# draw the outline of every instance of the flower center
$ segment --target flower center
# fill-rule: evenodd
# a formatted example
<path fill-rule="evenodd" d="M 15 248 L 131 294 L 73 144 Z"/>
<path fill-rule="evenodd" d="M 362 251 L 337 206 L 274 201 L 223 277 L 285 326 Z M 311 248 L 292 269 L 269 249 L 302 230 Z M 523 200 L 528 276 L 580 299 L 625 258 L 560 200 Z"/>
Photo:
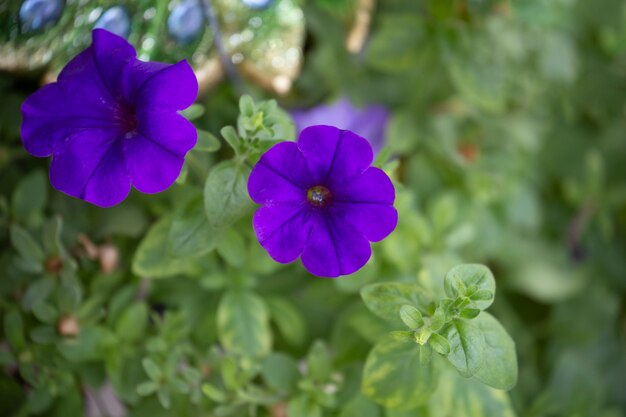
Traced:
<path fill-rule="evenodd" d="M 325 186 L 319 185 L 320 186 L 315 186 L 308 189 L 307 194 L 307 198 L 310 204 L 314 205 L 319 207 L 324 206 L 329 202 L 332 196 L 329 190 Z"/>
<path fill-rule="evenodd" d="M 122 129 L 126 134 L 126 138 L 132 137 L 133 133 L 137 130 L 138 123 L 134 107 L 127 105 L 120 105 L 115 113 L 115 117 Z"/>

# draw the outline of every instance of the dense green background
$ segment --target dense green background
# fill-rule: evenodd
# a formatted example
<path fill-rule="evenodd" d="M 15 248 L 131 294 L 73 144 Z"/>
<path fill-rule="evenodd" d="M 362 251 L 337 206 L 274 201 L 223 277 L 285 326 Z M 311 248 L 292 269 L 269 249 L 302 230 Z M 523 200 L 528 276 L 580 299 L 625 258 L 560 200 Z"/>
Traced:
<path fill-rule="evenodd" d="M 347 96 L 356 104 L 379 103 L 391 109 L 385 152 L 395 157 L 383 166 L 395 179 L 400 220 L 396 232 L 375 247 L 373 260 L 355 275 L 331 281 L 312 277 L 297 263 L 285 267 L 272 262 L 256 242 L 249 223 L 253 207 L 244 189 L 249 165 L 272 140 L 293 139 L 287 114 L 262 99 L 271 97 L 252 84 L 221 83 L 188 114 L 202 131 L 198 148 L 191 152 L 185 178 L 162 195 L 150 196 L 135 193 L 118 207 L 104 210 L 64 196 L 50 188 L 46 172 L 48 161 L 32 158 L 20 147 L 19 104 L 36 87 L 39 73 L 0 74 L 0 354 L 0 415 L 81 416 L 87 392 L 109 381 L 131 416 L 264 415 L 298 417 L 373 417 L 626 416 L 626 23 L 626 4 L 620 0 L 378 0 L 365 50 L 352 56 L 343 47 L 355 1 L 311 0 L 301 3 L 308 27 L 303 71 L 290 94 L 278 100 L 282 108 L 310 106 Z M 517 343 L 519 382 L 508 394 L 460 377 L 453 368 L 439 362 L 438 385 L 427 375 L 398 375 L 396 388 L 423 406 L 409 411 L 381 407 L 360 392 L 361 374 L 369 350 L 389 331 L 403 329 L 378 319 L 366 307 L 358 293 L 364 285 L 386 281 L 427 284 L 439 295 L 447 271 L 459 262 L 486 263 L 494 273 L 498 291 L 491 310 Z M 252 93 L 257 104 L 246 103 L 238 107 L 241 92 Z M 409 365 L 400 348 L 394 370 Z M 119 262 L 110 262 L 111 253 L 119 255 Z"/>

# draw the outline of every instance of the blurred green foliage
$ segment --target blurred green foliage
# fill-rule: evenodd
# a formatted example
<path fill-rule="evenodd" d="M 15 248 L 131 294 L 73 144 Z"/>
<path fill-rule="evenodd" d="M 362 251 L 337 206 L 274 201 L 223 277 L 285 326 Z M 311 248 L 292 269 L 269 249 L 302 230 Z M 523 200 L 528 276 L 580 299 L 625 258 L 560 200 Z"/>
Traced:
<path fill-rule="evenodd" d="M 276 103 L 252 85 L 244 86 L 257 100 L 239 97 L 232 84 L 226 81 L 184 114 L 199 127 L 199 140 L 175 186 L 158 196 L 135 193 L 121 205 L 104 211 L 51 190 L 45 174 L 47 162 L 26 155 L 19 138 L 19 103 L 38 86 L 33 74 L 0 75 L 0 333 L 0 416 L 79 416 L 93 401 L 93 393 L 110 384 L 129 416 L 420 417 L 493 417 L 507 416 L 626 417 L 626 135 L 626 4 L 620 0 L 382 0 L 376 4 L 366 44 L 360 53 L 348 54 L 344 43 L 358 1 L 309 0 L 303 3 L 308 32 L 303 71 L 290 94 Z M 249 224 L 254 207 L 247 195 L 246 182 L 250 167 L 271 144 L 296 137 L 286 108 L 308 106 L 344 96 L 359 104 L 382 103 L 391 110 L 383 167 L 395 180 L 400 224 L 387 240 L 374 245 L 374 258 L 357 274 L 333 280 L 313 278 L 297 263 L 285 266 L 274 263 L 258 244 Z M 105 402 L 92 415 L 115 414 Z"/>

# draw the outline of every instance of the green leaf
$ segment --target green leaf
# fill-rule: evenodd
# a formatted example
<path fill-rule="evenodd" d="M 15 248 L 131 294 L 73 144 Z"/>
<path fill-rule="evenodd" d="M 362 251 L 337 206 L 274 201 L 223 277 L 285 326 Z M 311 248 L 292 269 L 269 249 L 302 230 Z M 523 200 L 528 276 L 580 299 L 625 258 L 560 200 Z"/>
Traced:
<path fill-rule="evenodd" d="M 12 204 L 12 210 L 16 218 L 22 221 L 32 224 L 33 217 L 41 214 L 46 204 L 49 186 L 47 176 L 43 171 L 38 170 L 32 172 L 18 183 L 13 193 L 11 202 Z"/>
<path fill-rule="evenodd" d="M 27 402 L 26 400 L 27 408 L 31 413 L 36 414 L 40 414 L 44 411 L 48 409 L 52 403 L 53 398 L 50 393 L 50 386 L 43 384 L 39 384 L 36 388 L 29 392 Z"/>
<path fill-rule="evenodd" d="M 387 408 L 409 410 L 427 402 L 437 386 L 437 373 L 431 360 L 423 366 L 421 347 L 413 343 L 405 343 L 394 339 L 390 337 L 386 337 L 375 345 L 369 354 L 363 371 L 362 390 L 364 394 Z"/>
<path fill-rule="evenodd" d="M 55 323 L 59 316 L 57 309 L 52 305 L 46 302 L 42 302 L 34 305 L 33 309 L 33 313 L 37 319 L 46 324 L 51 324 Z"/>
<path fill-rule="evenodd" d="M 413 331 L 392 331 L 391 333 L 390 331 L 390 336 L 394 338 L 396 340 L 404 342 L 415 342 L 415 332 Z"/>
<path fill-rule="evenodd" d="M 366 58 L 368 65 L 377 70 L 392 73 L 396 73 L 410 70 L 418 65 L 424 53 L 424 48 L 417 45 L 423 42 L 425 37 L 422 17 L 416 14 L 411 15 L 405 14 L 388 14 L 380 16 L 378 29 L 373 36 L 367 48 Z"/>
<path fill-rule="evenodd" d="M 293 393 L 297 387 L 297 383 L 300 377 L 297 364 L 292 358 L 287 355 L 280 353 L 273 353 L 263 360 L 261 373 L 268 385 L 272 388 L 280 392 L 287 393 Z"/>
<path fill-rule="evenodd" d="M 165 388 L 163 388 L 157 391 L 157 397 L 159 401 L 163 408 L 168 409 L 171 407 L 171 396 L 169 390 Z"/>
<path fill-rule="evenodd" d="M 240 114 L 246 117 L 250 117 L 253 116 L 256 110 L 255 111 L 255 106 L 254 102 L 250 96 L 246 94 L 240 97 L 239 104 Z"/>
<path fill-rule="evenodd" d="M 204 205 L 209 224 L 213 228 L 218 229 L 228 227 L 252 209 L 252 203 L 247 192 L 247 179 L 250 172 L 248 167 L 243 165 L 238 164 L 233 161 L 225 161 L 215 166 L 208 175 L 204 190 Z"/>
<path fill-rule="evenodd" d="M 433 349 L 440 354 L 446 356 L 450 353 L 451 346 L 447 339 L 437 333 L 432 333 L 428 341 L 428 342 Z"/>
<path fill-rule="evenodd" d="M 308 374 L 315 382 L 324 382 L 329 379 L 332 371 L 332 363 L 328 349 L 328 348 L 324 342 L 320 340 L 316 340 L 311 347 L 307 356 L 307 368 Z"/>
<path fill-rule="evenodd" d="M 301 313 L 291 301 L 283 297 L 273 296 L 265 299 L 271 318 L 286 341 L 295 346 L 300 346 L 304 343 L 306 336 L 306 325 Z"/>
<path fill-rule="evenodd" d="M 488 313 L 483 312 L 474 322 L 485 339 L 484 355 L 486 359 L 481 367 L 474 377 L 484 383 L 495 388 L 505 390 L 509 390 L 513 388 L 517 381 L 518 370 L 515 344 L 513 340 L 498 320 Z"/>
<path fill-rule="evenodd" d="M 168 246 L 168 237 L 172 222 L 171 217 L 164 217 L 153 225 L 140 243 L 136 251 L 133 259 L 132 268 L 133 273 L 141 277 L 154 278 L 166 277 L 187 272 L 192 272 L 198 265 L 186 258 L 174 258 L 169 255 Z"/>
<path fill-rule="evenodd" d="M 159 383 L 163 377 L 163 372 L 159 366 L 150 358 L 144 358 L 142 361 L 142 365 L 144 370 L 150 379 L 155 382 Z"/>
<path fill-rule="evenodd" d="M 209 398 L 214 401 L 220 403 L 225 402 L 227 398 L 224 392 L 213 385 L 209 384 L 203 384 L 201 389 L 204 394 Z"/>
<path fill-rule="evenodd" d="M 422 315 L 419 310 L 414 307 L 410 305 L 403 305 L 400 309 L 400 317 L 401 319 L 407 327 L 414 330 L 419 328 L 423 326 L 424 322 Z"/>
<path fill-rule="evenodd" d="M 441 376 L 438 388 L 432 397 L 429 417 L 515 417 L 516 415 L 508 395 L 505 391 L 493 389 L 473 379 L 465 379 L 450 369 L 442 369 Z"/>
<path fill-rule="evenodd" d="M 240 268 L 244 265 L 245 259 L 246 249 L 244 240 L 240 233 L 239 233 L 233 228 L 228 228 L 221 237 L 221 238 L 216 248 L 217 253 L 230 265 L 236 268 Z"/>
<path fill-rule="evenodd" d="M 361 295 L 368 309 L 378 316 L 392 322 L 401 324 L 400 315 L 400 309 L 405 305 L 409 305 L 420 308 L 425 311 L 428 304 L 424 297 L 420 295 L 423 291 L 421 287 L 417 284 L 399 283 L 378 283 L 365 286 L 361 291 Z"/>
<path fill-rule="evenodd" d="M 460 313 L 460 317 L 466 319 L 471 319 L 475 318 L 481 313 L 481 309 L 465 308 L 467 309 L 463 309 Z"/>
<path fill-rule="evenodd" d="M 43 262 L 45 258 L 43 250 L 41 247 L 26 230 L 15 224 L 13 224 L 10 229 L 11 241 L 13 246 L 18 252 L 24 260 L 31 264 L 38 265 L 40 266 Z"/>
<path fill-rule="evenodd" d="M 172 223 L 167 239 L 169 253 L 174 257 L 197 256 L 205 254 L 214 249 L 219 240 L 220 230 L 210 227 L 204 208 L 204 198 L 202 194 L 198 193 L 176 209 L 173 216 Z"/>
<path fill-rule="evenodd" d="M 235 152 L 235 154 L 239 154 L 241 151 L 241 140 L 238 135 L 237 132 L 233 126 L 224 126 L 220 132 L 222 136 L 229 145 Z"/>
<path fill-rule="evenodd" d="M 252 292 L 244 291 L 229 291 L 224 294 L 219 304 L 217 314 L 217 322 L 219 338 L 225 349 L 231 353 L 251 357 L 257 357 L 266 355 L 271 351 L 272 337 L 269 322 L 269 317 L 266 306 L 262 299 Z"/>
<path fill-rule="evenodd" d="M 122 314 L 115 325 L 115 331 L 121 341 L 130 342 L 134 342 L 143 338 L 147 324 L 148 318 L 148 307 L 144 301 L 130 305 Z"/>
<path fill-rule="evenodd" d="M 287 415 L 290 417 L 322 417 L 323 413 L 321 406 L 316 403 L 313 399 L 308 396 L 303 394 L 296 397 L 290 400 L 287 407 Z"/>
<path fill-rule="evenodd" d="M 22 317 L 18 311 L 12 310 L 7 313 L 4 317 L 4 334 L 12 348 L 16 352 L 18 352 L 25 348 L 25 344 L 24 327 Z"/>
<path fill-rule="evenodd" d="M 99 327 L 87 327 L 79 329 L 81 330 L 76 338 L 64 338 L 57 346 L 62 356 L 68 361 L 77 363 L 98 360 L 102 360 L 106 351 L 114 345 L 115 339 L 111 333 L 103 328 Z"/>
<path fill-rule="evenodd" d="M 29 311 L 33 309 L 36 305 L 45 301 L 52 292 L 55 286 L 55 281 L 50 277 L 45 276 L 33 282 L 28 286 L 22 300 L 22 306 L 24 310 Z"/>
<path fill-rule="evenodd" d="M 52 255 L 61 256 L 66 256 L 65 252 L 61 242 L 61 234 L 63 222 L 61 216 L 57 215 L 48 220 L 44 225 L 43 234 L 43 241 L 45 252 Z"/>
<path fill-rule="evenodd" d="M 473 321 L 461 319 L 455 319 L 443 328 L 440 334 L 449 341 L 451 349 L 447 357 L 450 362 L 454 365 L 462 376 L 469 377 L 477 373 L 483 364 L 485 357 L 484 353 L 485 347 L 485 339 L 481 331 Z"/>
<path fill-rule="evenodd" d="M 192 149 L 195 151 L 208 152 L 215 152 L 219 150 L 221 146 L 220 140 L 215 136 L 209 132 L 203 130 L 197 129 L 198 135 L 196 146 Z"/>
<path fill-rule="evenodd" d="M 138 395 L 143 396 L 147 396 L 151 395 L 157 391 L 158 387 L 158 386 L 155 382 L 151 381 L 145 381 L 137 386 L 136 390 Z"/>
<path fill-rule="evenodd" d="M 444 290 L 449 297 L 455 298 L 461 295 L 472 299 L 470 306 L 484 310 L 492 304 L 496 291 L 495 280 L 492 273 L 486 266 L 478 264 L 462 264 L 451 269 L 446 275 L 444 282 Z M 472 296 L 480 290 L 479 299 L 473 299 Z M 491 298 L 484 299 L 487 291 L 491 293 Z"/>
<path fill-rule="evenodd" d="M 202 116 L 205 112 L 205 109 L 203 105 L 198 103 L 195 103 L 191 105 L 191 106 L 184 110 L 179 113 L 188 120 L 193 120 L 197 119 Z"/>
<path fill-rule="evenodd" d="M 358 392 L 350 401 L 345 404 L 345 406 L 339 415 L 339 417 L 381 417 L 382 415 L 381 408 L 375 403 L 365 396 Z"/>

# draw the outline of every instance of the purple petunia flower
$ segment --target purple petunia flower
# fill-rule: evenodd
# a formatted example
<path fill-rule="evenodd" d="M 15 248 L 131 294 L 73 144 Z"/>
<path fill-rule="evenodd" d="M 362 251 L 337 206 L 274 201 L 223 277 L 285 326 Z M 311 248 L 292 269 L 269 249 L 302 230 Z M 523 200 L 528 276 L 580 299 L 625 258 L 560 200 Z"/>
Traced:
<path fill-rule="evenodd" d="M 351 274 L 365 265 L 371 254 L 370 241 L 380 241 L 393 231 L 397 223 L 397 213 L 394 207 L 395 192 L 392 182 L 380 168 L 370 167 L 373 157 L 372 147 L 365 139 L 349 131 L 321 125 L 306 128 L 300 135 L 297 143 L 285 142 L 275 145 L 264 154 L 251 172 L 248 182 L 248 190 L 252 200 L 262 205 L 254 215 L 253 226 L 260 243 L 277 262 L 288 263 L 300 257 L 305 269 L 316 275 L 330 277 Z"/>
<path fill-rule="evenodd" d="M 21 132 L 24 148 L 35 157 L 51 157 L 50 180 L 53 187 L 67 194 L 103 207 L 116 205 L 127 197 L 132 186 L 144 193 L 156 193 L 167 189 L 179 175 L 187 152 L 195 145 L 197 134 L 193 125 L 177 112 L 190 106 L 197 96 L 198 86 L 194 73 L 185 60 L 174 64 L 141 61 L 137 59 L 135 50 L 126 40 L 102 29 L 95 29 L 92 45 L 69 62 L 59 75 L 57 82 L 45 86 L 26 99 L 22 106 L 23 121 Z"/>
<path fill-rule="evenodd" d="M 387 125 L 389 117 L 389 112 L 385 107 L 378 105 L 371 105 L 361 108 L 356 107 L 346 98 L 342 98 L 329 105 L 322 105 L 306 110 L 295 110 L 291 112 L 296 127 L 296 131 L 300 132 L 307 127 L 322 124 L 329 124 L 344 129 L 352 131 L 365 138 L 370 142 L 375 154 L 377 154 L 384 145 Z"/>

